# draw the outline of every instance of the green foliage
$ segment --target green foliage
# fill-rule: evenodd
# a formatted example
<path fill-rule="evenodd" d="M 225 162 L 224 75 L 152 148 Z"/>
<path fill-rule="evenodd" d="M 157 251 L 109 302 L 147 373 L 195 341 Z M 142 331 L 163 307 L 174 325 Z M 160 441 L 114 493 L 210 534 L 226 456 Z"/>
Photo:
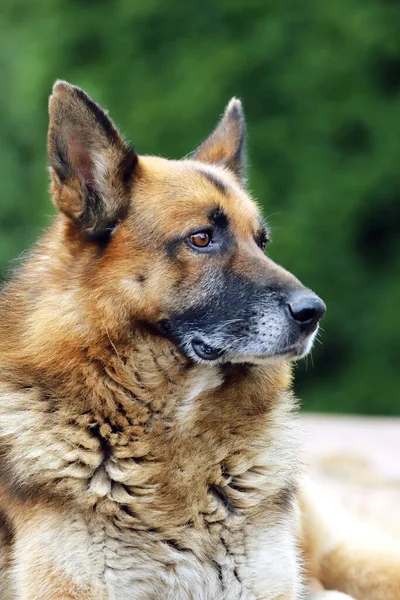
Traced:
<path fill-rule="evenodd" d="M 264 208 L 275 235 L 271 255 L 319 293 L 327 301 L 328 313 L 324 322 L 323 345 L 314 349 L 314 367 L 297 366 L 298 388 L 306 408 L 367 413 L 400 414 L 399 382 L 400 342 L 400 184 L 399 161 L 400 115 L 400 4 L 394 0 L 314 0 L 269 2 L 265 0 L 173 1 L 104 0 L 3 0 L 0 27 L 0 62 L 2 81 L 0 100 L 0 267 L 4 274 L 15 258 L 34 241 L 52 213 L 47 191 L 45 143 L 47 121 L 46 100 L 55 78 L 64 78 L 79 85 L 109 109 L 140 153 L 156 153 L 171 157 L 186 155 L 207 135 L 232 94 L 242 98 L 248 118 L 251 187 Z"/>

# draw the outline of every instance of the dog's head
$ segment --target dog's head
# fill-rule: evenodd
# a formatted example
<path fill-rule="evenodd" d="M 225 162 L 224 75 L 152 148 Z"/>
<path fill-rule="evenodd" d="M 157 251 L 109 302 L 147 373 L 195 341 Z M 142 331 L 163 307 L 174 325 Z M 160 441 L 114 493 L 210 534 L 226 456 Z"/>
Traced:
<path fill-rule="evenodd" d="M 310 350 L 319 322 L 325 311 L 324 303 L 292 275 L 267 257 L 264 252 L 269 236 L 268 228 L 246 189 L 244 175 L 245 147 L 245 125 L 241 103 L 233 98 L 215 130 L 189 159 L 174 161 L 138 155 L 122 136 L 104 111 L 79 89 L 64 82 L 57 82 L 50 103 L 49 151 L 53 201 L 60 212 L 59 224 L 68 264 L 68 280 L 81 287 L 80 303 L 91 319 L 106 323 L 110 330 L 140 322 L 147 325 L 155 334 L 167 336 L 186 356 L 196 362 L 259 362 L 283 357 L 293 359 L 303 356 Z"/>

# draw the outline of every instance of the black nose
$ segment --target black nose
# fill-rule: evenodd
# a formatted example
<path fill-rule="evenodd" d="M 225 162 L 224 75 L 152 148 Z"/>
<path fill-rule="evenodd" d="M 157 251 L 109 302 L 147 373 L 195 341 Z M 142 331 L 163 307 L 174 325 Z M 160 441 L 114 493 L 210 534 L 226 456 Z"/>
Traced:
<path fill-rule="evenodd" d="M 319 297 L 314 294 L 309 292 L 299 293 L 288 303 L 290 312 L 295 321 L 300 325 L 302 329 L 308 333 L 312 331 L 320 319 L 324 316 L 326 309 L 324 302 Z"/>

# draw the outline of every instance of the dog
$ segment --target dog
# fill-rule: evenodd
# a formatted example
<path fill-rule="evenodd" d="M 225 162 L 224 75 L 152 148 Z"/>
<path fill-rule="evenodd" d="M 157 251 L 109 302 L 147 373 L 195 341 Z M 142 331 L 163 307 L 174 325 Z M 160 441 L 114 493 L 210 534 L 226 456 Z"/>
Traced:
<path fill-rule="evenodd" d="M 52 199 L 59 215 L 3 291 L 0 300 L 0 443 L 1 572 L 2 600 L 284 600 L 349 598 L 346 593 L 363 600 L 395 600 L 400 598 L 400 553 L 394 542 L 369 541 L 304 483 L 298 459 L 298 433 L 291 370 L 292 362 L 308 354 L 326 308 L 322 300 L 264 254 L 270 232 L 246 187 L 244 115 L 240 101 L 232 98 L 215 130 L 187 160 L 170 160 L 137 154 L 105 112 L 79 88 L 59 80 L 50 97 L 48 146 Z"/>

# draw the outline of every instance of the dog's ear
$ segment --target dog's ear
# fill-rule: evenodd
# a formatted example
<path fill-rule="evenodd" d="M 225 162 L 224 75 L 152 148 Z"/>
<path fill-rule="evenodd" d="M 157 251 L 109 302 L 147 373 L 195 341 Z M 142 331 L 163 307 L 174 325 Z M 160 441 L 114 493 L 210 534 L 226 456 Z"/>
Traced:
<path fill-rule="evenodd" d="M 49 103 L 49 119 L 48 150 L 50 167 L 52 199 L 57 208 L 73 220 L 78 227 L 94 236 L 101 236 L 113 229 L 119 220 L 123 219 L 129 206 L 129 192 L 138 158 L 134 150 L 123 138 L 116 127 L 104 111 L 79 88 L 59 80 L 54 86 Z"/>
<path fill-rule="evenodd" d="M 244 113 L 240 100 L 232 98 L 226 108 L 222 118 L 213 132 L 201 145 L 194 153 L 192 158 L 204 162 L 222 165 L 230 169 L 234 173 L 241 183 L 245 183 L 246 149 L 246 133 Z"/>

